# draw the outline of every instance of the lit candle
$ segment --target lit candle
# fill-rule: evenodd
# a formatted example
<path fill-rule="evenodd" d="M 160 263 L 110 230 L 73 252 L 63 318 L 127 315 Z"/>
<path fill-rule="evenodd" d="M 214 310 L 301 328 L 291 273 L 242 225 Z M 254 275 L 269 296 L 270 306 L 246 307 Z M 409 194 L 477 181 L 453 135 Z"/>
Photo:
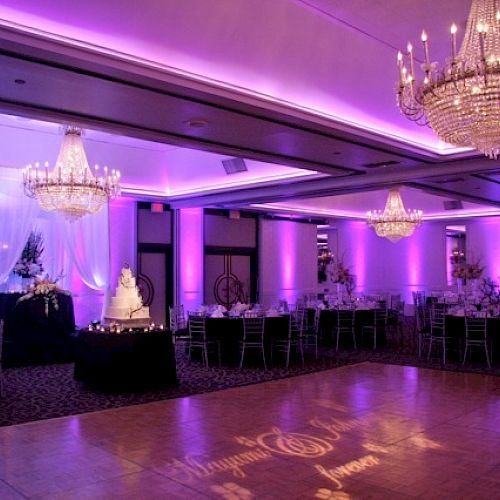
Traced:
<path fill-rule="evenodd" d="M 452 48 L 452 62 L 455 62 L 456 58 L 456 54 L 457 50 L 456 45 L 456 39 L 457 27 L 455 23 L 453 23 L 450 29 L 451 34 Z"/>
<path fill-rule="evenodd" d="M 159 326 L 160 330 L 163 330 L 164 329 L 164 325 L 161 323 Z"/>
<path fill-rule="evenodd" d="M 401 51 L 398 51 L 397 56 L 397 65 L 399 69 L 399 82 L 400 86 L 403 86 L 404 84 L 402 71 L 403 63 L 403 56 Z"/>
<path fill-rule="evenodd" d="M 427 34 L 425 30 L 423 30 L 421 36 L 421 40 L 423 44 L 425 57 L 425 63 L 426 65 L 430 65 L 429 51 L 428 44 L 428 39 Z"/>
<path fill-rule="evenodd" d="M 410 61 L 410 74 L 413 78 L 415 74 L 414 72 L 414 68 L 413 49 L 412 44 L 409 42 L 408 41 L 407 48 Z"/>

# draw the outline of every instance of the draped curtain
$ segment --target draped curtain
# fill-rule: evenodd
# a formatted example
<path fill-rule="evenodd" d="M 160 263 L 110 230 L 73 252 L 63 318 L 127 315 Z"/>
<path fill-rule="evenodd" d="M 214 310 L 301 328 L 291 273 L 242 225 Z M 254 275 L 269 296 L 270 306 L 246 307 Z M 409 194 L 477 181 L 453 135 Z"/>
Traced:
<path fill-rule="evenodd" d="M 68 251 L 73 264 L 74 264 L 83 282 L 90 288 L 94 290 L 105 290 L 109 289 L 110 271 L 109 238 L 109 225 L 108 208 L 107 204 L 101 211 L 94 215 L 85 216 L 73 222 L 64 221 L 63 227 Z"/>
<path fill-rule="evenodd" d="M 47 274 L 52 279 L 58 278 L 58 286 L 67 290 L 71 290 L 72 270 L 68 253 L 66 249 L 66 242 L 64 232 L 61 228 L 63 222 L 58 214 L 41 211 L 35 223 L 35 230 L 42 234 L 43 242 L 43 249 L 42 259 L 44 271 L 43 275 Z"/>
<path fill-rule="evenodd" d="M 0 190 L 0 285 L 6 282 L 19 258 L 26 243 L 33 226 L 33 222 L 40 210 L 38 204 L 35 200 L 29 198 L 23 193 L 22 178 L 22 171 L 15 169 L 2 167 L 0 170 L 1 185 Z"/>

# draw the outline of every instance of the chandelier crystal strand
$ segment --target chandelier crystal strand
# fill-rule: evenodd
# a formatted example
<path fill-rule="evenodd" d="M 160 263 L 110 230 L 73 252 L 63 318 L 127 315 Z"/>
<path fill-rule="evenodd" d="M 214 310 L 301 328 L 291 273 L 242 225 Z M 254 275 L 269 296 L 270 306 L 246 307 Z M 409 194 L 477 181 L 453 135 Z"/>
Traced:
<path fill-rule="evenodd" d="M 103 170 L 103 175 L 98 176 L 99 170 L 97 166 L 95 177 L 90 169 L 85 152 L 81 136 L 81 129 L 74 127 L 67 127 L 54 170 L 49 173 L 47 162 L 42 170 L 39 164 L 29 165 L 23 170 L 23 178 L 25 193 L 30 197 L 35 198 L 39 201 L 41 208 L 47 211 L 57 211 L 62 213 L 68 220 L 73 221 L 87 214 L 92 214 L 98 212 L 110 198 L 114 198 L 120 194 L 120 172 L 116 170 L 109 172 L 106 166 Z"/>
<path fill-rule="evenodd" d="M 367 212 L 367 222 L 375 231 L 378 236 L 387 238 L 392 242 L 398 242 L 401 238 L 411 236 L 417 226 L 421 225 L 423 213 L 421 210 L 406 210 L 404 206 L 398 189 L 390 189 L 384 211 L 376 210 Z"/>
<path fill-rule="evenodd" d="M 457 54 L 456 45 L 457 26 L 453 24 L 450 31 L 451 37 L 451 57 L 441 69 L 436 63 L 431 63 L 429 41 L 424 30 L 421 38 L 424 51 L 423 76 L 420 80 L 414 72 L 413 49 L 409 43 L 407 56 L 409 68 L 405 65 L 403 53 L 399 52 L 397 59 L 399 74 L 399 81 L 397 87 L 397 102 L 402 113 L 411 120 L 421 125 L 430 125 L 439 137 L 444 141 L 459 147 L 471 147 L 480 151 L 492 159 L 497 159 L 500 153 L 500 2 L 496 0 L 473 0 L 462 45 Z"/>

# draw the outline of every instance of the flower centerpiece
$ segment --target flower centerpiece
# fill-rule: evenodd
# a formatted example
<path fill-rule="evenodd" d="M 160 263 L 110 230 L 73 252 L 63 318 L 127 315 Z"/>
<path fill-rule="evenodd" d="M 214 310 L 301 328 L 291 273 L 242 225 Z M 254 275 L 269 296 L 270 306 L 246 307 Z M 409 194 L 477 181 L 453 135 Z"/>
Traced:
<path fill-rule="evenodd" d="M 16 304 L 26 300 L 30 300 L 43 299 L 45 306 L 45 315 L 48 316 L 49 312 L 49 303 L 52 303 L 54 310 L 58 311 L 59 305 L 57 295 L 60 293 L 67 295 L 71 293 L 58 287 L 57 282 L 61 277 L 60 276 L 54 280 L 50 279 L 48 274 L 42 279 L 36 277 L 28 292 L 17 300 Z"/>
<path fill-rule="evenodd" d="M 23 250 L 20 258 L 15 265 L 13 272 L 23 278 L 28 279 L 33 278 L 43 272 L 43 268 L 41 258 L 43 251 L 43 241 L 41 233 L 31 232 Z"/>
<path fill-rule="evenodd" d="M 347 267 L 344 265 L 342 261 L 338 260 L 334 264 L 331 274 L 331 282 L 336 283 L 345 284 L 352 279 L 352 275 Z"/>
<path fill-rule="evenodd" d="M 466 264 L 456 264 L 453 268 L 452 273 L 452 277 L 455 278 L 462 279 L 466 278 L 467 274 L 467 270 L 468 268 Z"/>
<path fill-rule="evenodd" d="M 498 284 L 494 280 L 489 277 L 485 277 L 480 284 L 480 290 L 482 297 L 482 302 L 491 305 L 496 305 L 500 304 L 500 289 Z"/>
<path fill-rule="evenodd" d="M 467 264 L 466 269 L 466 278 L 470 280 L 480 279 L 482 275 L 485 268 L 480 266 L 479 262 L 475 262 L 473 263 Z"/>
<path fill-rule="evenodd" d="M 340 285 L 344 285 L 346 290 L 349 295 L 351 295 L 354 289 L 355 285 L 355 279 L 354 275 L 350 272 L 349 268 L 339 259 L 333 265 L 331 272 L 331 281 Z"/>

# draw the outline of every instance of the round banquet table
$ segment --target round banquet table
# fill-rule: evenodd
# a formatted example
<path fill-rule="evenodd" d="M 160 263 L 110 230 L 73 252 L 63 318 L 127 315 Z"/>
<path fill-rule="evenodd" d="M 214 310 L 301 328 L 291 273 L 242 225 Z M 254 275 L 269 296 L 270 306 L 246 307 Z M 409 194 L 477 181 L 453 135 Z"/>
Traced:
<path fill-rule="evenodd" d="M 45 312 L 45 304 L 42 298 L 29 299 L 16 303 L 23 293 L 0 293 L 0 318 L 4 318 L 4 334 L 3 367 L 9 367 L 61 363 L 66 363 L 73 360 L 73 336 L 75 329 L 75 322 L 72 296 L 64 294 L 57 294 L 58 310 L 54 309 L 53 304 L 49 302 L 48 316 Z"/>
<path fill-rule="evenodd" d="M 171 331 L 157 330 L 147 332 L 138 331 L 115 333 L 82 330 L 77 335 L 75 353 L 74 380 L 85 382 L 94 387 L 105 390 L 118 390 L 122 391 L 159 389 L 177 385 L 175 354 Z"/>
<path fill-rule="evenodd" d="M 328 346 L 334 346 L 336 341 L 335 330 L 337 325 L 338 311 L 337 309 L 323 309 L 320 314 L 319 324 L 320 338 L 323 345 Z M 361 346 L 361 331 L 363 326 L 373 324 L 374 318 L 374 309 L 356 309 L 354 316 L 354 326 L 356 338 L 358 345 Z M 377 335 L 377 344 L 381 346 L 385 344 L 385 335 Z M 346 341 L 349 346 L 351 345 L 351 341 L 345 336 L 340 341 Z"/>
<path fill-rule="evenodd" d="M 207 338 L 220 341 L 221 351 L 221 364 L 227 366 L 235 366 L 239 365 L 240 359 L 240 346 L 239 342 L 243 339 L 243 318 L 235 318 L 226 317 L 222 318 L 206 318 L 206 328 Z M 270 363 L 271 355 L 271 343 L 273 339 L 282 338 L 287 338 L 289 326 L 290 316 L 288 315 L 273 317 L 266 317 L 264 324 L 264 341 L 266 358 Z M 257 364 L 262 364 L 261 354 L 255 349 L 251 349 L 245 355 L 245 364 Z"/>
<path fill-rule="evenodd" d="M 456 339 L 460 359 L 463 354 L 465 346 L 465 316 L 458 316 L 447 314 L 445 317 L 445 329 L 446 335 Z M 498 352 L 500 349 L 500 317 L 488 317 L 486 322 L 487 334 L 492 343 L 492 352 L 494 358 L 498 359 Z"/>

